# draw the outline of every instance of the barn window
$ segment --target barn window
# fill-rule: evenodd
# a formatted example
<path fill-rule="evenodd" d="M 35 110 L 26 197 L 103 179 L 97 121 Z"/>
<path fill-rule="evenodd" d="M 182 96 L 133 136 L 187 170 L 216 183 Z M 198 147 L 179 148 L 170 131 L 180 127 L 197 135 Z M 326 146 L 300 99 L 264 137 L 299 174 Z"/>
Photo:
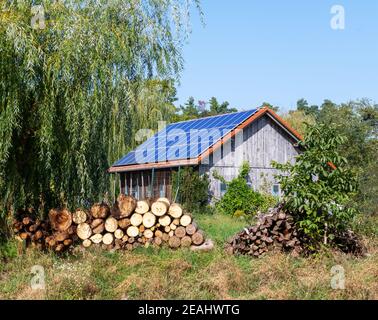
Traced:
<path fill-rule="evenodd" d="M 220 192 L 221 196 L 224 196 L 225 192 L 226 194 L 227 189 L 227 185 L 225 183 L 221 182 L 220 187 Z"/>
<path fill-rule="evenodd" d="M 276 196 L 280 196 L 280 188 L 279 184 L 274 184 L 272 187 L 272 195 Z"/>
<path fill-rule="evenodd" d="M 231 139 L 231 152 L 235 152 L 235 136 L 232 136 Z"/>

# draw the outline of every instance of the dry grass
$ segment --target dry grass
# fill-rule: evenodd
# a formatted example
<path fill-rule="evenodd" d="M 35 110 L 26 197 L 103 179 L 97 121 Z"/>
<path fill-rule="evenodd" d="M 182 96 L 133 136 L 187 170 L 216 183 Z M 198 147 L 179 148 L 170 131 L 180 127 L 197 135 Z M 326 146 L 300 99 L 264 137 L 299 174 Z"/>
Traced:
<path fill-rule="evenodd" d="M 212 253 L 195 253 L 188 250 L 149 249 L 139 249 L 134 252 L 121 252 L 111 253 L 93 249 L 77 253 L 75 256 L 60 257 L 50 254 L 29 250 L 22 255 L 14 257 L 0 267 L 0 298 L 5 299 L 378 299 L 378 238 L 375 232 L 377 219 L 370 221 L 369 228 L 362 229 L 373 231 L 365 239 L 369 247 L 370 256 L 365 258 L 357 258 L 335 252 L 325 252 L 310 258 L 296 258 L 283 254 L 270 254 L 258 259 L 251 259 L 247 257 L 235 257 L 226 254 L 222 247 L 223 241 L 242 227 L 244 222 L 221 216 L 205 216 L 198 219 L 201 226 L 207 233 L 216 240 L 217 247 Z M 32 265 L 42 265 L 45 270 L 46 290 L 32 290 L 30 286 Z M 345 271 L 345 290 L 336 290 L 331 288 L 331 268 L 335 265 L 341 265 Z"/>

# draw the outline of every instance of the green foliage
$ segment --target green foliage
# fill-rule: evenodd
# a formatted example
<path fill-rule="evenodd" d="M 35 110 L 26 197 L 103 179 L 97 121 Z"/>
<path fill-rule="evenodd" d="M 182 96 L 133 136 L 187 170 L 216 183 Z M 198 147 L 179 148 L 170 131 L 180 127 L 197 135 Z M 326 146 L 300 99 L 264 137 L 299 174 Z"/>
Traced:
<path fill-rule="evenodd" d="M 293 128 L 298 131 L 301 135 L 305 135 L 307 127 L 307 125 L 312 125 L 316 123 L 316 119 L 314 115 L 310 114 L 307 113 L 302 110 L 292 110 L 287 113 L 287 114 L 283 115 L 283 119 Z"/>
<path fill-rule="evenodd" d="M 318 116 L 319 112 L 319 108 L 317 105 L 313 105 L 309 106 L 308 101 L 304 99 L 303 98 L 297 101 L 297 111 L 301 111 L 304 112 L 305 115 L 310 115 L 316 117 Z"/>
<path fill-rule="evenodd" d="M 344 156 L 348 161 L 349 166 L 359 173 L 359 182 L 360 188 L 355 198 L 361 210 L 367 214 L 373 214 L 378 212 L 378 198 L 376 195 L 378 191 L 377 158 L 378 160 L 378 104 L 374 104 L 370 101 L 366 99 L 358 101 L 352 101 L 345 104 L 337 105 L 328 100 L 323 103 L 318 120 L 328 126 L 335 125 L 338 133 L 346 137 L 345 141 L 339 146 L 340 154 Z"/>
<path fill-rule="evenodd" d="M 137 0 L 125 1 L 121 0 L 109 1 L 101 0 L 41 1 L 45 11 L 46 25 L 45 29 L 32 29 L 31 24 L 31 7 L 36 1 L 21 0 L 17 1 L 1 1 L 0 9 L 0 206 L 12 210 L 22 207 L 33 207 L 37 209 L 64 205 L 75 206 L 100 199 L 109 188 L 109 176 L 106 171 L 110 164 L 135 146 L 134 135 L 139 128 L 154 128 L 159 120 L 170 120 L 176 109 L 172 103 L 174 92 L 172 79 L 176 79 L 182 69 L 181 47 L 188 31 L 187 24 L 191 1 L 162 0 L 148 1 Z"/>
<path fill-rule="evenodd" d="M 0 264 L 5 261 L 9 259 L 15 258 L 18 255 L 17 250 L 17 245 L 16 241 L 8 241 L 4 242 L 0 241 Z M 0 270 L 1 272 L 1 268 L 0 266 Z"/>
<path fill-rule="evenodd" d="M 212 116 L 234 112 L 238 112 L 236 108 L 229 108 L 229 103 L 226 101 L 220 104 L 215 97 L 212 97 L 209 102 L 209 109 L 206 109 L 206 102 L 202 101 L 198 101 L 198 105 L 193 97 L 189 97 L 188 101 L 184 105 L 179 107 L 177 111 L 180 113 L 176 114 L 175 121 L 182 121 L 199 118 L 203 117 Z"/>
<path fill-rule="evenodd" d="M 317 244 L 328 237 L 332 238 L 333 230 L 346 228 L 357 211 L 351 204 L 351 197 L 356 191 L 356 176 L 347 167 L 347 160 L 339 155 L 338 148 L 346 139 L 337 133 L 337 129 L 324 125 L 314 125 L 307 130 L 307 135 L 300 145 L 305 151 L 297 157 L 295 164 L 288 163 L 284 164 L 273 163 L 273 166 L 284 172 L 276 177 L 280 183 L 284 196 L 285 206 L 294 216 L 299 227 Z"/>
<path fill-rule="evenodd" d="M 235 213 L 239 216 L 246 215 L 250 215 L 254 214 L 264 206 L 265 202 L 264 196 L 250 188 L 247 183 L 247 177 L 250 170 L 248 162 L 244 162 L 241 167 L 238 176 L 231 181 L 227 181 L 221 176 L 216 172 L 214 172 L 214 177 L 219 180 L 223 183 L 227 185 L 227 189 L 224 195 L 216 204 L 216 208 L 222 213 L 229 215 L 234 215 Z"/>
<path fill-rule="evenodd" d="M 181 203 L 184 207 L 184 208 L 190 212 L 197 213 L 211 213 L 211 210 L 208 206 L 208 200 L 209 180 L 207 175 L 200 175 L 198 171 L 194 170 L 193 167 L 185 167 L 180 169 L 177 171 L 173 172 L 172 177 L 173 183 L 173 187 L 172 189 L 174 193 L 173 199 L 177 194 L 176 202 Z"/>

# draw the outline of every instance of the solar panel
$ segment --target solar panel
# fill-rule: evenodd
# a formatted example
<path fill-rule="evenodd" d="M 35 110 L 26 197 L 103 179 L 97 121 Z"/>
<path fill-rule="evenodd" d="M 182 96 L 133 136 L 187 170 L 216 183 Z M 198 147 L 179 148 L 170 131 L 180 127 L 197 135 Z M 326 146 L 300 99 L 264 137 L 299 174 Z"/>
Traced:
<path fill-rule="evenodd" d="M 121 166 L 179 160 L 196 158 L 234 129 L 257 111 L 255 108 L 254 110 L 233 113 L 220 115 L 174 123 L 170 124 L 165 128 L 147 140 L 138 147 L 112 165 L 115 166 Z"/>

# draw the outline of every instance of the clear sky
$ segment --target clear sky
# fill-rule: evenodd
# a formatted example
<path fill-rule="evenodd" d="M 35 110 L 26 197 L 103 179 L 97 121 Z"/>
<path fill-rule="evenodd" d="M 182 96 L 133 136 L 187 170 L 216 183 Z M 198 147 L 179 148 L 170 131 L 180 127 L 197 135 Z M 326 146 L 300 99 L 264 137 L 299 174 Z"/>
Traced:
<path fill-rule="evenodd" d="M 190 95 L 197 100 L 209 100 L 213 95 L 221 101 L 229 101 L 231 105 L 241 110 L 249 109 L 259 106 L 264 101 L 280 106 L 284 111 L 294 107 L 298 98 L 306 98 L 310 104 L 321 104 L 324 99 L 330 99 L 338 103 L 365 97 L 378 101 L 378 0 L 201 0 L 206 26 L 202 26 L 197 13 L 192 16 L 192 33 L 184 49 L 185 67 L 178 90 L 179 103 L 183 104 Z M 332 5 L 342 5 L 345 10 L 345 30 L 335 30 L 331 28 L 331 9 Z"/>

